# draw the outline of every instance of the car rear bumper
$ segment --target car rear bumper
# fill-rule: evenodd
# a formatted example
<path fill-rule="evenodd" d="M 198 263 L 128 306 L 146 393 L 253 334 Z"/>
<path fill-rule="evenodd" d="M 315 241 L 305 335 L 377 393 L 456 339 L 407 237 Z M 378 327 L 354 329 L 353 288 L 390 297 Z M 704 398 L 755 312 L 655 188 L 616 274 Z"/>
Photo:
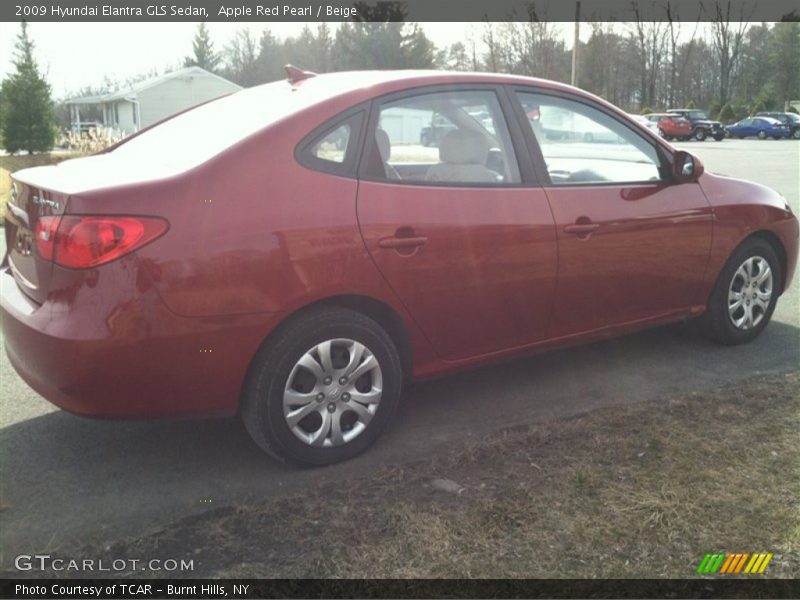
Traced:
<path fill-rule="evenodd" d="M 237 409 L 241 387 L 249 362 L 275 321 L 275 316 L 264 315 L 213 319 L 178 317 L 166 308 L 156 294 L 146 294 L 126 303 L 107 305 L 102 298 L 82 311 L 50 299 L 41 305 L 32 301 L 20 290 L 8 269 L 0 269 L 0 308 L 6 352 L 13 367 L 31 387 L 52 403 L 72 413 L 97 417 L 146 417 L 234 413 Z"/>

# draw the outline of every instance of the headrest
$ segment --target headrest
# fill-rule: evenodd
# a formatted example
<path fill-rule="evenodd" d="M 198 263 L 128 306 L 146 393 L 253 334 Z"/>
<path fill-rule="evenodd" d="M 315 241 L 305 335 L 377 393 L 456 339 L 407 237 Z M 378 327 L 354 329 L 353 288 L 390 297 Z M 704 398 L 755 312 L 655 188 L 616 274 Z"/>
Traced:
<path fill-rule="evenodd" d="M 390 139 L 386 131 L 378 127 L 375 134 L 376 141 L 381 158 L 384 163 L 388 162 L 391 154 L 391 146 Z"/>
<path fill-rule="evenodd" d="M 457 129 L 446 133 L 439 146 L 439 157 L 441 162 L 452 164 L 485 164 L 488 154 L 489 146 L 484 136 L 474 131 L 463 129 Z"/>

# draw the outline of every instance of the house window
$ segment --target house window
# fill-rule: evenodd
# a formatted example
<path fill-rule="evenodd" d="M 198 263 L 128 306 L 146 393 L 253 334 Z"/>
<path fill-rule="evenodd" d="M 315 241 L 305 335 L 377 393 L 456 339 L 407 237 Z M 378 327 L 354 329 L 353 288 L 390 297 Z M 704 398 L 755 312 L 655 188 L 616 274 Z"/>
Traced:
<path fill-rule="evenodd" d="M 117 125 L 119 124 L 119 104 L 115 102 L 114 107 L 114 124 Z"/>

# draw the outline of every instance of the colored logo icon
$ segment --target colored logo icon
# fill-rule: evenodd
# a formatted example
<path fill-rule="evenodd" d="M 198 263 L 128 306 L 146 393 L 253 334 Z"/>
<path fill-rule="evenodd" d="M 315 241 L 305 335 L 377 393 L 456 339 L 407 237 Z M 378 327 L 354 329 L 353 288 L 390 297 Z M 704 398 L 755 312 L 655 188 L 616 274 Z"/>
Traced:
<path fill-rule="evenodd" d="M 773 556 L 773 553 L 723 553 L 706 553 L 703 559 L 697 569 L 697 574 L 763 574 Z"/>

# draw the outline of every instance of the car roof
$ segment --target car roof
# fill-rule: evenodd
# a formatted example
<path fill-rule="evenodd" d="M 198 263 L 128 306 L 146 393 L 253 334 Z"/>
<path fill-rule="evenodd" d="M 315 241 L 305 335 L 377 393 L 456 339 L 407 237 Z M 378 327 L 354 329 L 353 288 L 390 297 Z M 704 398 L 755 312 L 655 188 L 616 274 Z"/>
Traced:
<path fill-rule="evenodd" d="M 563 83 L 545 79 L 510 74 L 433 70 L 366 70 L 362 71 L 346 71 L 312 75 L 296 82 L 286 81 L 290 85 L 299 91 L 307 91 L 315 95 L 317 103 L 324 103 L 328 100 L 338 100 L 353 105 L 384 95 L 420 87 L 440 85 L 471 84 L 534 86 L 548 91 L 565 92 L 574 97 L 589 99 L 612 109 L 621 114 L 626 114 L 620 108 L 589 92 Z"/>
<path fill-rule="evenodd" d="M 345 71 L 312 75 L 295 83 L 294 87 L 308 86 L 328 89 L 332 96 L 360 91 L 369 91 L 372 96 L 413 87 L 442 84 L 471 83 L 532 85 L 587 96 L 593 96 L 578 88 L 550 80 L 516 75 L 479 72 L 446 71 L 442 70 L 364 70 L 362 71 Z"/>

